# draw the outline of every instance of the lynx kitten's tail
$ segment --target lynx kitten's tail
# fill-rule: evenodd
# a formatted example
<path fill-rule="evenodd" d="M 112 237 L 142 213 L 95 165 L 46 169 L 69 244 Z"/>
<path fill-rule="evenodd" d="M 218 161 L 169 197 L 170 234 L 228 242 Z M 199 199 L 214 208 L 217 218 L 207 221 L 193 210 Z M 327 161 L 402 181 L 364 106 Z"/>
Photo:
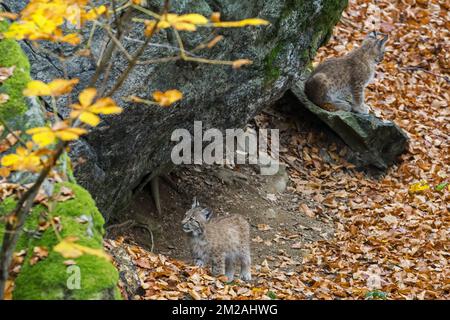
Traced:
<path fill-rule="evenodd" d="M 324 93 L 328 92 L 328 80 L 327 76 L 323 73 L 317 73 L 308 79 L 305 84 L 305 92 L 309 100 L 318 106 L 323 107 L 327 101 Z"/>

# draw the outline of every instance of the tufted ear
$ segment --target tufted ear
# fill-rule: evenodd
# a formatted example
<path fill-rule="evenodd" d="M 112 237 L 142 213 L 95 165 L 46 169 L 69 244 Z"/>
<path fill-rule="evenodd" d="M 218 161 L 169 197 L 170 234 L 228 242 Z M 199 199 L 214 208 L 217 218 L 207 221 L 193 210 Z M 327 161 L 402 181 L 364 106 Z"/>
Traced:
<path fill-rule="evenodd" d="M 206 208 L 202 210 L 201 213 L 207 222 L 208 221 L 211 219 L 212 215 L 212 210 L 208 208 Z"/>
<path fill-rule="evenodd" d="M 192 208 L 195 208 L 200 206 L 200 205 L 196 197 L 194 197 L 193 200 Z"/>
<path fill-rule="evenodd" d="M 384 35 L 383 39 L 378 40 L 378 45 L 380 48 L 384 46 L 388 40 L 389 36 L 388 38 L 388 35 Z"/>
<path fill-rule="evenodd" d="M 377 37 L 377 32 L 375 31 L 370 32 L 367 36 L 367 38 L 376 39 Z"/>

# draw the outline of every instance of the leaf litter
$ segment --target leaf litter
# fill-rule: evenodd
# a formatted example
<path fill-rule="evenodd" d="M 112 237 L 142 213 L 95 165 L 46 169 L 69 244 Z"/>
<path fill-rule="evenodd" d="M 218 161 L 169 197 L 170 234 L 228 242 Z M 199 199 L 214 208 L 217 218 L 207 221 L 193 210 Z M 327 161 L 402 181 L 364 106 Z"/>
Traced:
<path fill-rule="evenodd" d="M 267 256 L 262 263 L 253 266 L 252 273 L 254 280 L 248 284 L 239 280 L 228 284 L 223 277 L 214 278 L 205 270 L 166 256 L 149 252 L 138 246 L 123 243 L 123 239 L 106 241 L 107 246 L 125 246 L 135 265 L 145 293 L 134 298 L 139 299 L 450 299 L 449 244 L 449 201 L 450 196 L 449 135 L 450 34 L 449 3 L 442 0 L 423 0 L 381 1 L 351 0 L 327 45 L 319 50 L 314 63 L 316 65 L 327 58 L 347 53 L 362 41 L 367 33 L 374 30 L 390 34 L 384 61 L 379 65 L 375 81 L 366 89 L 366 100 L 374 114 L 384 119 L 395 121 L 410 137 L 409 150 L 379 179 L 358 171 L 342 158 L 343 152 L 332 145 L 326 152 L 331 161 L 324 161 L 323 151 L 314 145 L 314 136 L 292 136 L 282 159 L 287 159 L 292 185 L 288 190 L 301 194 L 307 194 L 321 206 L 314 207 L 304 203 L 299 205 L 299 210 L 311 217 L 325 215 L 332 216 L 335 226 L 334 237 L 308 244 L 298 242 L 295 235 L 285 238 L 278 236 L 270 242 L 292 241 L 291 248 L 302 250 L 302 257 L 289 257 L 282 252 L 277 256 Z M 270 245 L 258 236 L 252 238 L 252 243 Z M 258 230 L 270 230 L 270 225 L 260 224 Z"/>

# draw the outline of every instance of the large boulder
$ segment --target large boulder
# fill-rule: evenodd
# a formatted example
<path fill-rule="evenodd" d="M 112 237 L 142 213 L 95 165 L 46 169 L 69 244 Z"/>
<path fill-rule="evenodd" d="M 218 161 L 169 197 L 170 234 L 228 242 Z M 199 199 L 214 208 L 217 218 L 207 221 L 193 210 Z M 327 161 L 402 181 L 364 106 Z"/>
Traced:
<path fill-rule="evenodd" d="M 379 169 L 384 170 L 390 165 L 407 149 L 408 137 L 394 122 L 380 119 L 371 114 L 361 114 L 343 111 L 329 112 L 319 107 L 310 101 L 304 92 L 304 83 L 299 81 L 291 88 L 291 92 L 297 97 L 299 105 L 305 108 L 314 114 L 327 125 L 352 149 L 353 153 L 349 160 L 359 166 L 374 166 Z"/>
<path fill-rule="evenodd" d="M 140 65 L 134 69 L 122 88 L 113 96 L 125 109 L 124 113 L 113 118 L 105 118 L 101 125 L 79 143 L 72 146 L 73 159 L 84 158 L 76 168 L 77 180 L 92 193 L 103 215 L 107 218 L 127 203 L 135 190 L 142 182 L 161 172 L 160 166 L 169 162 L 172 145 L 170 138 L 174 129 L 185 128 L 192 132 L 194 120 L 202 121 L 205 129 L 213 127 L 220 129 L 241 127 L 261 110 L 276 101 L 294 82 L 309 63 L 317 48 L 329 37 L 331 29 L 338 20 L 348 0 L 323 0 L 307 1 L 285 0 L 221 0 L 187 0 L 173 2 L 172 11 L 178 13 L 197 12 L 207 16 L 216 11 L 221 11 L 223 20 L 233 20 L 254 17 L 264 18 L 271 22 L 271 26 L 240 29 L 219 30 L 226 37 L 214 49 L 199 53 L 202 57 L 230 60 L 248 58 L 254 61 L 252 65 L 236 71 L 226 66 L 203 65 L 178 61 L 164 64 Z M 82 57 L 69 58 L 66 62 L 68 77 L 81 79 L 78 91 L 87 85 L 95 70 L 95 63 L 107 42 L 105 34 L 98 30 L 94 35 L 92 43 L 93 59 Z M 56 77 L 63 77 L 64 68 L 58 59 L 44 51 L 30 47 L 26 42 L 22 45 L 30 57 L 33 78 L 48 81 Z M 124 103 L 120 98 L 134 94 L 147 98 L 155 90 L 166 90 L 176 88 L 185 93 L 182 102 L 171 108 L 149 107 Z M 137 49 L 143 36 L 143 25 L 131 25 L 123 46 L 131 52 Z M 211 31 L 204 28 L 198 33 L 182 33 L 187 49 L 193 48 L 209 35 Z M 142 60 L 176 54 L 175 50 L 151 45 L 144 53 Z M 117 62 L 112 70 L 109 85 L 121 75 L 127 64 L 123 56 L 118 53 L 114 58 Z M 151 42 L 177 44 L 169 32 L 161 31 Z M 75 52 L 72 47 L 49 44 L 45 49 L 66 55 Z M 20 0 L 6 0 L 2 3 L 13 11 L 18 12 L 28 1 Z M 162 1 L 148 1 L 150 6 L 157 9 Z M 60 112 L 62 116 L 68 115 L 61 100 Z"/>
<path fill-rule="evenodd" d="M 62 191 L 72 193 L 67 199 L 56 203 L 52 212 L 42 203 L 33 207 L 26 221 L 15 249 L 14 267 L 9 274 L 14 278 L 14 287 L 7 286 L 7 298 L 26 299 L 122 299 L 117 286 L 118 280 L 118 273 L 111 261 L 100 255 L 85 254 L 72 260 L 69 265 L 64 257 L 53 249 L 62 239 L 70 236 L 78 238 L 77 243 L 95 252 L 101 252 L 104 232 L 103 226 L 105 221 L 88 192 L 74 181 L 55 184 L 46 179 L 42 188 L 45 193 L 58 195 Z M 36 99 L 29 99 L 23 96 L 22 92 L 31 78 L 29 61 L 18 43 L 14 40 L 0 39 L 0 67 L 15 67 L 13 75 L 0 84 L 0 93 L 10 96 L 8 102 L 0 105 L 0 118 L 17 134 L 22 133 L 21 139 L 30 139 L 24 132 L 28 129 L 44 125 L 45 121 L 44 112 Z M 15 172 L 8 177 L 10 184 L 2 183 L 0 190 L 0 248 L 5 234 L 5 217 L 13 211 L 17 204 L 18 196 L 24 190 L 18 186 L 35 182 L 37 175 L 27 172 Z M 47 223 L 50 215 L 59 221 L 59 235 Z M 73 174 L 61 165 L 57 168 L 61 176 Z M 15 144 L 10 150 L 0 150 L 0 159 L 19 145 Z M 7 137 L 9 130 L 0 130 L 0 141 Z M 0 33 L 9 27 L 5 21 L 0 21 Z M 79 273 L 78 280 L 72 277 L 71 270 Z M 75 279 L 75 285 L 71 288 L 71 279 Z M 42 259 L 35 259 L 40 255 Z"/>

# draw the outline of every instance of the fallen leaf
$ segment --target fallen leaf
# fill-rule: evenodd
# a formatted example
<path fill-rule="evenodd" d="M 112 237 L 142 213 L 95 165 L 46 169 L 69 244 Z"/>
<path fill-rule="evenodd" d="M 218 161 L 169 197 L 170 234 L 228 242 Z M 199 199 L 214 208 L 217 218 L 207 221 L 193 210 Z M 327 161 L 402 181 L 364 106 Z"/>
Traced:
<path fill-rule="evenodd" d="M 257 227 L 259 231 L 267 231 L 272 229 L 269 225 L 265 224 L 257 224 Z"/>
<path fill-rule="evenodd" d="M 16 67 L 14 66 L 10 67 L 0 67 L 0 84 L 8 79 L 12 76 L 14 72 Z"/>
<path fill-rule="evenodd" d="M 108 262 L 112 258 L 101 249 L 95 249 L 91 248 L 75 243 L 78 239 L 75 237 L 67 237 L 57 244 L 53 249 L 56 252 L 60 253 L 64 258 L 71 259 L 77 258 L 85 254 L 93 255 L 94 256 L 108 260 Z"/>
<path fill-rule="evenodd" d="M 46 248 L 37 246 L 33 248 L 33 254 L 31 258 L 30 259 L 30 265 L 34 265 L 40 261 L 44 259 L 48 256 L 48 251 Z"/>

